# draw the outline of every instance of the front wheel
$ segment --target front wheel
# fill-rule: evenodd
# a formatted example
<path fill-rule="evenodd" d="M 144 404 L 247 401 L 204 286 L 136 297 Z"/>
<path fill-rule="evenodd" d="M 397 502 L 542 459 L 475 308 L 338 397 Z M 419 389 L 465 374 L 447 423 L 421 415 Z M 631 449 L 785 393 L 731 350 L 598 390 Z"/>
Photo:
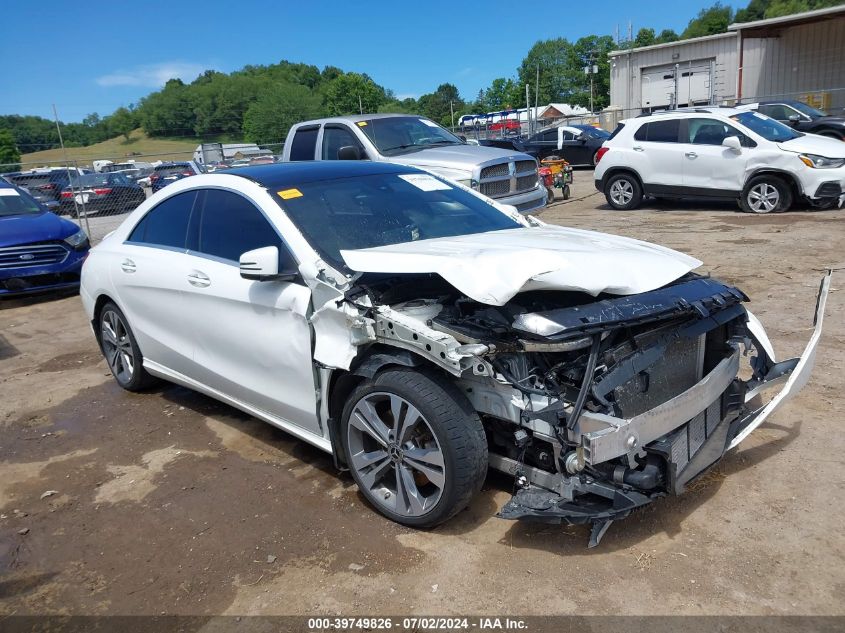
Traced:
<path fill-rule="evenodd" d="M 608 181 L 605 187 L 605 194 L 608 204 L 615 209 L 620 210 L 629 210 L 638 207 L 642 200 L 643 195 L 641 186 L 635 177 L 627 173 L 613 175 Z"/>
<path fill-rule="evenodd" d="M 350 397 L 342 415 L 341 438 L 347 463 L 360 492 L 380 513 L 396 522 L 413 527 L 432 527 L 449 519 L 465 507 L 480 489 L 486 476 L 488 456 L 486 440 L 480 419 L 464 395 L 448 381 L 437 375 L 410 369 L 388 369 L 358 387 Z"/>
<path fill-rule="evenodd" d="M 740 200 L 741 209 L 746 212 L 759 214 L 780 212 L 788 210 L 792 204 L 792 194 L 789 185 L 779 178 L 769 175 L 763 175 L 751 179 L 743 190 Z"/>

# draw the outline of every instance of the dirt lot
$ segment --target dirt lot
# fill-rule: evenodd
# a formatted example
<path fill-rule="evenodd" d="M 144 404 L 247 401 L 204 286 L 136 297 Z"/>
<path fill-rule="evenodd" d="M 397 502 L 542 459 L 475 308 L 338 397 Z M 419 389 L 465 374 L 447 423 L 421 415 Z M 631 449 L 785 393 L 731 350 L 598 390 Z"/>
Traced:
<path fill-rule="evenodd" d="M 142 395 L 126 394 L 110 379 L 76 297 L 17 300 L 0 306 L 0 614 L 557 614 L 843 614 L 845 602 L 845 541 L 842 537 L 845 388 L 845 293 L 833 290 L 828 305 L 826 327 L 815 372 L 809 386 L 684 496 L 661 500 L 610 528 L 599 548 L 587 551 L 587 530 L 502 521 L 493 515 L 510 496 L 511 480 L 492 474 L 473 505 L 448 524 L 432 531 L 414 531 L 386 521 L 366 507 L 349 476 L 335 474 L 329 456 L 235 410 L 182 388 L 167 385 Z M 546 209 L 543 220 L 642 238 L 685 251 L 703 260 L 707 271 L 744 289 L 753 299 L 751 307 L 767 326 L 780 356 L 798 355 L 809 336 L 821 268 L 845 263 L 845 212 L 794 212 L 770 217 L 742 216 L 731 205 L 653 204 L 634 212 L 612 212 L 592 190 L 591 172 L 577 172 L 573 201 Z M 834 278 L 834 289 L 845 287 L 845 270 Z"/>

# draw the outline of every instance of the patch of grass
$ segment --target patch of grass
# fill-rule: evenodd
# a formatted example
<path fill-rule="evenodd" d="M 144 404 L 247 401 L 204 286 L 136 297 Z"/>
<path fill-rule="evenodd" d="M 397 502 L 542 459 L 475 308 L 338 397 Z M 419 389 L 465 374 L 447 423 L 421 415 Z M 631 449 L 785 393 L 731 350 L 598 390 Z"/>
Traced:
<path fill-rule="evenodd" d="M 192 158 L 193 153 L 200 141 L 196 139 L 174 139 L 150 138 L 140 129 L 136 129 L 130 135 L 129 142 L 123 135 L 86 147 L 67 147 L 64 153 L 60 148 L 24 154 L 21 158 L 22 169 L 64 161 L 66 153 L 68 161 L 76 161 L 81 166 L 90 165 L 92 160 L 111 160 L 117 162 L 132 159 L 149 162 L 160 160 L 184 160 Z"/>

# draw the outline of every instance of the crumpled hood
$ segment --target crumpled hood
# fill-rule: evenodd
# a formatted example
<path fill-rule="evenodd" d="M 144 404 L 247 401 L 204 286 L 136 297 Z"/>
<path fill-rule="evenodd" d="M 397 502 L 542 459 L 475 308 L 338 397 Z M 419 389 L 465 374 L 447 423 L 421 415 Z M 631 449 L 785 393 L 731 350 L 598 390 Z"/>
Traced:
<path fill-rule="evenodd" d="M 845 143 L 837 139 L 826 137 L 811 133 L 809 133 L 789 141 L 779 143 L 778 147 L 784 150 L 799 153 L 803 153 L 819 155 L 829 158 L 845 158 Z"/>
<path fill-rule="evenodd" d="M 431 239 L 366 249 L 340 251 L 346 263 L 353 271 L 379 273 L 437 273 L 460 291 L 476 301 L 492 305 L 503 305 L 521 291 L 542 289 L 585 292 L 594 296 L 604 292 L 619 295 L 636 294 L 662 287 L 701 265 L 699 260 L 667 248 L 633 239 L 595 232 L 561 227 L 543 227 L 511 229 L 463 236 Z"/>
<path fill-rule="evenodd" d="M 80 228 L 72 222 L 59 217 L 49 212 L 35 214 L 23 214 L 0 217 L 0 247 L 15 246 L 34 242 L 58 240 L 63 239 L 77 232 Z"/>
<path fill-rule="evenodd" d="M 428 167 L 435 171 L 443 167 L 471 172 L 477 165 L 491 161 L 502 162 L 522 160 L 533 160 L 532 156 L 522 153 L 509 151 L 494 147 L 467 145 L 452 145 L 431 148 L 393 157 L 391 162 L 412 166 Z"/>

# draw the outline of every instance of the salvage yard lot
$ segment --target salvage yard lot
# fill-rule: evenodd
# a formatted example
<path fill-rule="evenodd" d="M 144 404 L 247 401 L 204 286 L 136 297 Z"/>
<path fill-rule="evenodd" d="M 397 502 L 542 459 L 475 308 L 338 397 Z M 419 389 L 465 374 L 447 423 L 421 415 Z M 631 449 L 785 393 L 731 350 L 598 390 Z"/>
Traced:
<path fill-rule="evenodd" d="M 512 479 L 492 473 L 473 505 L 441 528 L 419 532 L 389 522 L 367 507 L 349 476 L 335 473 L 330 457 L 284 433 L 220 403 L 180 387 L 166 385 L 137 396 L 116 386 L 99 354 L 77 297 L 7 300 L 0 309 L 0 614 L 509 614 L 842 614 L 845 601 L 845 542 L 842 538 L 845 378 L 845 271 L 834 277 L 816 370 L 806 389 L 679 498 L 662 499 L 612 526 L 597 549 L 587 550 L 588 528 L 507 522 L 493 516 L 511 494 Z M 810 335 L 815 298 L 823 267 L 845 265 L 845 211 L 748 216 L 725 204 L 651 203 L 634 212 L 612 212 L 592 189 L 592 171 L 576 172 L 573 200 L 545 209 L 544 221 L 638 237 L 684 251 L 704 260 L 704 270 L 743 289 L 754 300 L 749 306 L 765 324 L 780 358 L 799 355 Z"/>

